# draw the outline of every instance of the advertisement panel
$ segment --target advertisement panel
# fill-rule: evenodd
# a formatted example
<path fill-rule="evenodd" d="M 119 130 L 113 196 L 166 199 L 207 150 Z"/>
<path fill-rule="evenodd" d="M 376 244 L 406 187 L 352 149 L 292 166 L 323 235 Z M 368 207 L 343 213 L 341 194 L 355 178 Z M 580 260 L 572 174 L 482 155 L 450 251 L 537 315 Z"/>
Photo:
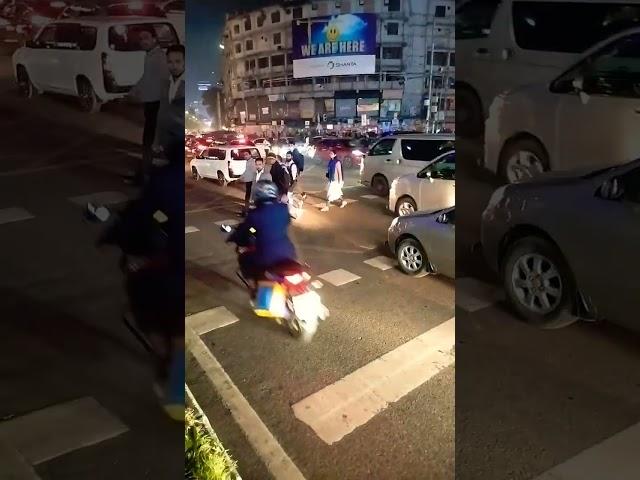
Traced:
<path fill-rule="evenodd" d="M 335 116 L 338 118 L 348 118 L 356 116 L 356 98 L 351 98 L 343 99 L 337 98 L 339 99 L 335 99 Z"/>
<path fill-rule="evenodd" d="M 311 19 L 303 19 L 292 22 L 292 41 L 293 51 L 292 56 L 293 62 L 294 78 L 302 78 L 318 76 L 349 75 L 375 73 L 376 37 L 376 14 L 350 13 L 336 16 L 315 17 Z"/>

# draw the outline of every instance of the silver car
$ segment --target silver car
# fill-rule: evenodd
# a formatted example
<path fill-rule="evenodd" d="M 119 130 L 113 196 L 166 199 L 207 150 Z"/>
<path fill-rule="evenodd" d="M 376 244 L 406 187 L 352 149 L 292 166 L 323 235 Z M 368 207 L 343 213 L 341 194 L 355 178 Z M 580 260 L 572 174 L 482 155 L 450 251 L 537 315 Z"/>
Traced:
<path fill-rule="evenodd" d="M 395 218 L 388 229 L 388 244 L 391 252 L 396 256 L 400 270 L 409 275 L 416 276 L 425 272 L 441 274 L 450 278 L 455 278 L 455 207 L 428 213 L 423 212 Z"/>
<path fill-rule="evenodd" d="M 635 329 L 640 329 L 640 282 L 638 278 L 640 271 L 640 159 L 626 164 L 580 175 L 575 174 L 547 173 L 525 182 L 501 187 L 493 195 L 483 214 L 482 225 L 482 247 L 488 263 L 501 274 L 507 297 L 514 308 L 526 321 L 544 328 L 556 328 L 569 324 L 579 318 L 598 320 L 602 319 Z"/>

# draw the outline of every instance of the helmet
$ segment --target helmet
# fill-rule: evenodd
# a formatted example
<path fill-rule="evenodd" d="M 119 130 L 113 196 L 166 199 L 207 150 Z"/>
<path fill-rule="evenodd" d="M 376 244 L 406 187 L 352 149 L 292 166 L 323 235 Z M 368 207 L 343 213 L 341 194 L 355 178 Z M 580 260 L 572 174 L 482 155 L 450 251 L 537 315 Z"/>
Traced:
<path fill-rule="evenodd" d="M 276 201 L 279 196 L 278 189 L 275 183 L 271 181 L 267 180 L 258 181 L 254 188 L 254 199 L 255 203 L 262 203 L 272 201 Z"/>

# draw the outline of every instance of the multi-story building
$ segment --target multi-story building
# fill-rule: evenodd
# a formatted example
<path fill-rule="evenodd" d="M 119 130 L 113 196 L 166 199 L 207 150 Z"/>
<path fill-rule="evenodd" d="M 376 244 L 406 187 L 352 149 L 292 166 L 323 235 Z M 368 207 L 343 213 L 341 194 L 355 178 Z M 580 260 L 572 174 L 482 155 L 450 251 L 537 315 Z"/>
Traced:
<path fill-rule="evenodd" d="M 454 0 L 321 0 L 312 2 L 286 1 L 256 10 L 227 15 L 222 42 L 224 49 L 224 98 L 227 123 L 247 126 L 282 125 L 296 127 L 332 124 L 359 124 L 364 112 L 368 124 L 435 130 L 441 128 L 454 129 L 454 81 L 455 75 Z M 292 51 L 292 21 L 347 13 L 371 13 L 376 15 L 376 71 L 372 74 L 327 77 L 293 78 Z M 341 108 L 352 101 L 356 108 Z"/>

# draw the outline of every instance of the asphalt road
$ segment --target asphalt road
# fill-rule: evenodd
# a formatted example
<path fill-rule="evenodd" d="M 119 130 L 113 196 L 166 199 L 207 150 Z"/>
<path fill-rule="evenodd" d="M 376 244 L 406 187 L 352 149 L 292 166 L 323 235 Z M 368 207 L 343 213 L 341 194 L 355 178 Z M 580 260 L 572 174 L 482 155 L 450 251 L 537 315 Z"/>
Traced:
<path fill-rule="evenodd" d="M 306 478 L 454 479 L 454 366 L 450 365 L 334 444 L 329 445 L 293 414 L 292 405 L 454 317 L 454 281 L 437 277 L 409 278 L 395 268 L 382 271 L 364 263 L 367 259 L 388 255 L 383 245 L 392 216 L 386 212 L 384 200 L 363 198 L 369 191 L 357 186 L 357 172 L 352 171 L 347 181 L 346 198 L 357 201 L 322 214 L 314 204 L 320 202 L 320 194 L 309 194 L 303 217 L 294 223 L 292 235 L 302 257 L 310 266 L 315 276 L 337 269 L 344 269 L 362 278 L 351 283 L 337 287 L 325 281 L 319 291 L 332 314 L 309 345 L 299 343 L 278 326 L 253 316 L 249 308 L 247 295 L 235 277 L 236 259 L 233 248 L 224 244 L 224 238 L 215 222 L 235 218 L 242 191 L 235 187 L 222 188 L 205 180 L 188 182 L 186 225 L 199 229 L 187 235 L 187 312 L 191 314 L 223 306 L 240 319 L 236 323 L 206 333 L 201 338 L 269 430 Z M 242 478 L 265 479 L 271 476 L 223 405 L 197 361 L 189 357 L 189 383 L 223 441 L 239 462 Z M 324 170 L 316 165 L 305 172 L 305 190 L 312 191 L 322 187 Z"/>
<path fill-rule="evenodd" d="M 82 208 L 74 202 L 78 196 L 99 194 L 118 203 L 137 194 L 122 182 L 122 174 L 131 169 L 140 149 L 137 143 L 141 128 L 134 110 L 125 118 L 115 109 L 91 117 L 82 113 L 67 99 L 44 96 L 28 101 L 16 97 L 6 58 L 0 58 L 0 233 L 0 317 L 2 321 L 0 372 L 0 438 L 16 419 L 26 419 L 23 430 L 34 434 L 14 449 L 37 465 L 34 469 L 42 480 L 79 479 L 174 479 L 182 476 L 183 427 L 166 418 L 151 388 L 152 377 L 146 354 L 122 323 L 121 316 L 126 303 L 115 250 L 96 250 L 94 243 L 102 228 L 84 221 Z M 70 406 L 71 419 L 60 425 L 50 408 L 87 396 L 100 405 L 103 415 L 80 414 Z M 5 450 L 0 447 L 0 471 L 9 465 Z M 23 416 L 39 410 L 37 418 Z M 67 443 L 65 452 L 55 446 Z M 41 452 L 34 457 L 33 448 Z"/>

